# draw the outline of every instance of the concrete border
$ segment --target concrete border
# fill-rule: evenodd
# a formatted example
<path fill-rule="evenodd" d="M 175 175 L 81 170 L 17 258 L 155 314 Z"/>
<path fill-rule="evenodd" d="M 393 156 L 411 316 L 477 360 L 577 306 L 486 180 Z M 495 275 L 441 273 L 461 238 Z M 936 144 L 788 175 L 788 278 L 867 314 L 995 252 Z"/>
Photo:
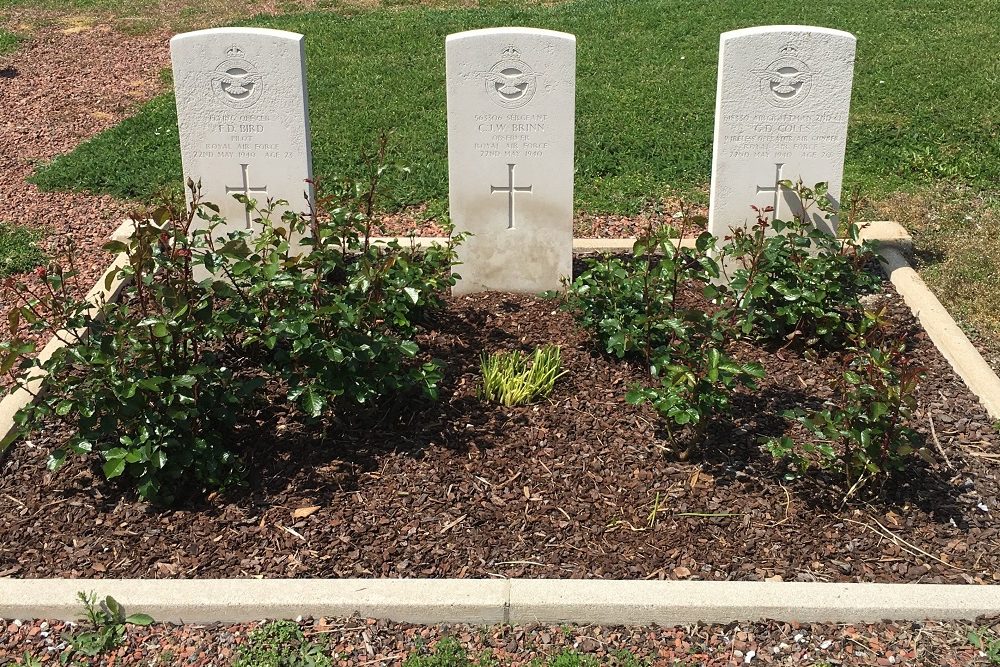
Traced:
<path fill-rule="evenodd" d="M 99 596 L 112 595 L 130 611 L 148 613 L 157 621 L 178 623 L 245 622 L 266 619 L 293 619 L 299 616 L 376 618 L 409 623 L 528 624 L 676 625 L 698 622 L 722 623 L 768 619 L 789 622 L 856 622 L 944 620 L 972 620 L 979 616 L 1000 614 L 1000 586 L 893 584 L 853 584 L 703 581 L 677 581 L 394 579 L 294 579 L 130 580 L 0 579 L 0 618 L 77 620 L 82 609 L 76 593 L 93 591 Z"/>
<path fill-rule="evenodd" d="M 675 625 L 700 621 L 722 623 L 768 619 L 791 622 L 858 622 L 934 620 L 971 620 L 981 615 L 1000 615 L 1000 586 L 693 581 L 374 579 L 246 579 L 200 580 L 0 579 L 0 618 L 44 618 L 74 620 L 81 614 L 78 591 L 95 591 L 99 596 L 112 595 L 130 610 L 146 612 L 161 622 L 240 622 L 272 618 L 361 616 L 416 623 L 454 623 L 487 624 L 566 623 L 620 625 Z M 864 238 L 882 241 L 881 253 L 891 280 L 946 358 L 994 417 L 1000 418 L 1000 381 L 905 259 L 911 248 L 910 236 L 896 223 L 880 222 L 866 226 Z M 35 397 L 22 389 L 0 401 L 0 443 L 9 442 L 14 412 Z M 635 239 L 574 239 L 575 253 L 629 250 Z M 105 290 L 106 273 L 86 297 L 95 305 L 118 296 L 125 283 L 119 277 Z M 59 335 L 40 353 L 46 358 L 64 345 Z M 122 267 L 128 258 L 120 254 L 108 271 Z M 418 245 L 439 242 L 443 239 L 416 238 Z M 127 224 L 111 238 L 128 237 Z M 42 375 L 29 379 L 36 391 Z"/>
<path fill-rule="evenodd" d="M 932 341 L 973 394 L 977 396 L 992 419 L 1000 421 L 1000 379 L 940 302 L 908 262 L 901 247 L 886 244 L 880 248 L 880 254 L 891 281 Z"/>

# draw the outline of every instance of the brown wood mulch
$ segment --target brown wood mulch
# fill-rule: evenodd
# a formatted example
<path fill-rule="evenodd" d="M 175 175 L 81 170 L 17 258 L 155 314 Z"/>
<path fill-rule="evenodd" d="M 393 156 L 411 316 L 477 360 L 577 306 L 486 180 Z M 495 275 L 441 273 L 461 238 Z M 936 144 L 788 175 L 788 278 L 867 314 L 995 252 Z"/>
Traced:
<path fill-rule="evenodd" d="M 838 624 L 762 622 L 719 625 L 697 624 L 681 627 L 547 626 L 543 625 L 477 627 L 463 624 L 421 626 L 368 619 L 317 619 L 298 623 L 306 639 L 339 666 L 400 666 L 409 656 L 430 654 L 446 636 L 460 644 L 475 665 L 543 665 L 558 655 L 577 654 L 591 661 L 582 665 L 693 667 L 717 667 L 743 665 L 835 665 L 885 667 L 892 665 L 923 665 L 937 667 L 962 667 L 994 664 L 986 653 L 970 643 L 969 631 L 982 633 L 988 641 L 998 638 L 999 620 L 984 618 L 974 622 L 877 623 Z M 167 624 L 130 628 L 124 644 L 88 661 L 94 667 L 168 665 L 195 667 L 221 667 L 230 665 L 251 642 L 250 634 L 261 627 L 261 623 L 172 626 Z M 21 658 L 25 653 L 52 665 L 65 648 L 68 635 L 82 630 L 57 621 L 19 621 L 0 622 L 0 655 Z"/>
<path fill-rule="evenodd" d="M 894 323 L 928 371 L 913 426 L 924 435 L 938 462 L 932 466 L 916 460 L 874 497 L 842 507 L 841 493 L 820 476 L 790 482 L 758 444 L 760 436 L 779 435 L 787 425 L 779 413 L 795 404 L 820 405 L 842 364 L 838 354 L 809 361 L 799 355 L 742 347 L 737 356 L 762 361 L 769 375 L 757 392 L 741 391 L 734 399 L 734 416 L 711 424 L 709 442 L 688 462 L 672 457 L 654 411 L 625 403 L 626 388 L 643 379 L 644 370 L 603 357 L 556 303 L 522 295 L 490 294 L 453 298 L 420 339 L 427 354 L 448 361 L 440 402 L 398 402 L 361 414 L 344 414 L 324 431 L 275 406 L 262 411 L 259 424 L 239 436 L 251 475 L 248 488 L 204 499 L 185 509 L 158 510 L 107 484 L 93 465 L 77 460 L 55 475 L 43 469 L 47 452 L 60 434 L 48 431 L 17 447 L 0 468 L 0 493 L 7 509 L 0 518 L 0 575 L 23 577 L 551 577 L 992 583 L 1000 581 L 1000 552 L 996 520 L 1000 437 L 983 410 L 889 289 Z M 531 407 L 505 408 L 482 403 L 475 395 L 480 352 L 547 343 L 560 343 L 567 372 L 548 401 Z"/>

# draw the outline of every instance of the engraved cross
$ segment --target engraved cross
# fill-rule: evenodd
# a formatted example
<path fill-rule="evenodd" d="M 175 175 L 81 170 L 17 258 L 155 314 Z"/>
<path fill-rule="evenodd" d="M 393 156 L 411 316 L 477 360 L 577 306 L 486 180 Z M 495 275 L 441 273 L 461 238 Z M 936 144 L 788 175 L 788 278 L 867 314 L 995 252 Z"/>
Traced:
<path fill-rule="evenodd" d="M 778 184 L 782 179 L 783 163 L 776 163 L 775 179 L 772 187 L 756 186 L 756 190 L 757 194 L 766 193 L 774 193 L 772 219 L 784 219 L 779 216 L 779 207 L 783 198 L 780 193 L 785 189 Z"/>
<path fill-rule="evenodd" d="M 515 197 L 515 193 L 525 193 L 532 194 L 532 186 L 528 186 L 514 187 L 514 178 L 515 164 L 508 164 L 508 184 L 506 187 L 490 186 L 491 190 L 491 194 L 504 193 L 508 194 L 508 229 L 513 229 L 515 217 L 514 215 Z"/>
<path fill-rule="evenodd" d="M 226 194 L 228 195 L 237 193 L 242 194 L 248 198 L 253 194 L 262 194 L 267 195 L 267 185 L 256 187 L 250 186 L 249 171 L 249 164 L 241 164 L 242 174 L 242 186 L 226 186 Z M 251 229 L 251 221 L 250 210 L 246 209 L 246 228 Z"/>

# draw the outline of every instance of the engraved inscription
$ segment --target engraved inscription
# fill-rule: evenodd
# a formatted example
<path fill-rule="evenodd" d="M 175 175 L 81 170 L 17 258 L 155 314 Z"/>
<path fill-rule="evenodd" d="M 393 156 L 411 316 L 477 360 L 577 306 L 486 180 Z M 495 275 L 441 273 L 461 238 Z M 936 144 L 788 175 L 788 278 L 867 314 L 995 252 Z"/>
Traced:
<path fill-rule="evenodd" d="M 249 175 L 249 164 L 241 164 L 242 174 L 242 185 L 238 186 L 226 186 L 226 193 L 230 195 L 238 193 L 249 197 L 254 194 L 263 194 L 267 197 L 267 186 L 251 186 Z M 247 208 L 245 221 L 248 231 L 251 227 L 251 219 L 250 210 Z"/>
<path fill-rule="evenodd" d="M 514 229 L 515 225 L 515 193 L 521 193 L 532 194 L 532 186 L 514 186 L 514 180 L 515 164 L 508 163 L 508 183 L 507 187 L 490 185 L 491 194 L 504 193 L 508 194 L 508 229 Z"/>
<path fill-rule="evenodd" d="M 723 122 L 732 132 L 719 137 L 722 156 L 731 159 L 769 159 L 775 162 L 793 158 L 821 159 L 834 159 L 837 155 L 843 138 L 841 129 L 846 122 L 846 114 L 823 112 L 814 113 L 786 112 L 755 113 L 739 111 L 723 113 Z"/>
<path fill-rule="evenodd" d="M 507 160 L 517 160 L 542 157 L 554 146 L 545 136 L 548 118 L 548 114 L 520 114 L 516 113 L 502 114 L 483 113 L 474 115 L 476 129 L 481 136 L 481 140 L 473 142 L 473 148 L 481 158 L 501 158 Z"/>
<path fill-rule="evenodd" d="M 773 107 L 782 108 L 790 108 L 801 104 L 809 95 L 813 78 L 813 74 L 809 66 L 798 57 L 797 49 L 790 45 L 782 48 L 777 59 L 761 70 L 751 70 L 753 74 L 760 78 L 760 90 L 765 101 Z"/>
<path fill-rule="evenodd" d="M 521 59 L 520 53 L 514 46 L 509 46 L 502 52 L 502 59 L 495 64 L 489 71 L 478 73 L 485 81 L 487 95 L 499 106 L 510 109 L 524 106 L 532 99 L 536 90 L 539 73 L 535 73 L 531 67 Z"/>
<path fill-rule="evenodd" d="M 211 84 L 217 98 L 230 107 L 238 109 L 248 108 L 259 100 L 263 91 L 262 76 L 257 68 L 245 58 L 244 52 L 236 46 L 232 46 L 226 52 L 227 58 L 219 64 L 211 74 Z"/>

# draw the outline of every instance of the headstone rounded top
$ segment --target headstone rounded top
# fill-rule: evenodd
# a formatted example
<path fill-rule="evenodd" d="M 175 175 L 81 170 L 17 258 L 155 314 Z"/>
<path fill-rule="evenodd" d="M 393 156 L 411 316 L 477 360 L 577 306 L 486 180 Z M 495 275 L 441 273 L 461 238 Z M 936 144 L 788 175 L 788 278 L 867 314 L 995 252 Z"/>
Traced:
<path fill-rule="evenodd" d="M 446 43 L 452 42 L 465 39 L 487 37 L 493 35 L 532 35 L 557 39 L 562 39 L 575 42 L 577 38 L 572 34 L 553 30 L 525 27 L 495 27 L 493 28 L 477 29 L 451 34 L 447 36 Z"/>
<path fill-rule="evenodd" d="M 301 41 L 305 38 L 302 34 L 288 31 L 265 28 L 239 27 L 223 27 L 199 30 L 178 34 L 171 38 L 170 43 L 174 45 L 180 42 L 227 37 L 265 37 L 277 40 Z"/>
<path fill-rule="evenodd" d="M 749 28 L 722 33 L 720 40 L 709 228 L 714 235 L 724 237 L 732 227 L 753 224 L 756 217 L 752 205 L 772 219 L 788 220 L 804 214 L 800 201 L 782 182 L 800 180 L 808 186 L 825 181 L 834 209 L 839 205 L 853 77 L 856 36 L 840 30 L 802 25 L 776 25 Z M 815 208 L 812 221 L 823 230 L 836 231 L 836 218 L 827 219 Z"/>
<path fill-rule="evenodd" d="M 851 33 L 841 30 L 823 27 L 800 25 L 772 25 L 770 26 L 759 26 L 723 32 L 720 36 L 720 41 L 726 41 L 746 37 L 759 36 L 768 34 L 807 33 L 819 35 L 826 35 L 848 39 L 856 42 L 856 37 Z"/>

